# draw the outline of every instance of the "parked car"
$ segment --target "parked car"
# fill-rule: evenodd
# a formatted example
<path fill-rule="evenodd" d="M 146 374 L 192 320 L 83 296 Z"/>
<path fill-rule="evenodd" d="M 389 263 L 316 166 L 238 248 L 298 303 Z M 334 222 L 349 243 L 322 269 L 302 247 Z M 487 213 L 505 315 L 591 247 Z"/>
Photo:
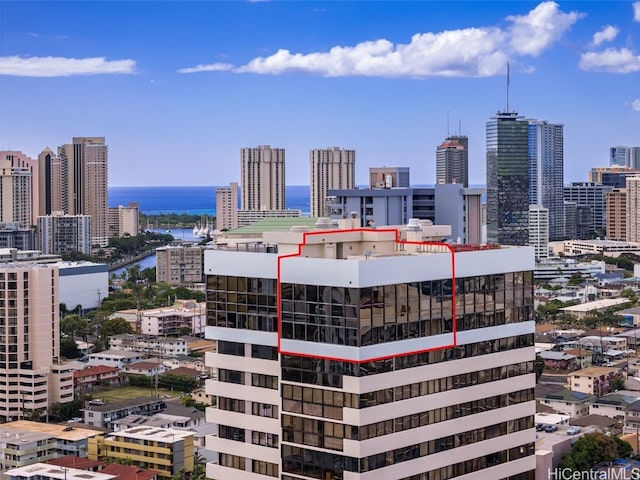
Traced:
<path fill-rule="evenodd" d="M 567 430 L 567 434 L 570 435 L 575 435 L 579 433 L 580 433 L 580 428 L 576 426 L 572 426 Z"/>
<path fill-rule="evenodd" d="M 548 433 L 552 433 L 558 430 L 558 426 L 556 425 L 547 425 L 544 430 L 544 431 Z"/>
<path fill-rule="evenodd" d="M 545 427 L 545 425 L 543 424 L 536 424 L 536 426 L 535 427 L 537 432 L 539 432 L 544 431 Z"/>

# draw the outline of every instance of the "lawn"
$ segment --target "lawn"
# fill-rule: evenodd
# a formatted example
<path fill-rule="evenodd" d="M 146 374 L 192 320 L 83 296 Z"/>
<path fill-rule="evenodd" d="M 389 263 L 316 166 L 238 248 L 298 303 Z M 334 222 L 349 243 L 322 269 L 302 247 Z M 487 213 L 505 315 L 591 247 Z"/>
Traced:
<path fill-rule="evenodd" d="M 131 399 L 139 397 L 144 397 L 149 398 L 156 395 L 154 395 L 156 391 L 149 388 L 134 386 L 122 386 L 124 387 L 112 388 L 105 390 L 94 390 L 91 394 L 94 399 L 100 399 L 104 401 L 114 402 Z M 161 388 L 157 390 L 160 398 L 169 398 L 162 396 L 165 395 L 176 398 L 180 396 L 180 392 L 172 392 L 166 389 Z"/>

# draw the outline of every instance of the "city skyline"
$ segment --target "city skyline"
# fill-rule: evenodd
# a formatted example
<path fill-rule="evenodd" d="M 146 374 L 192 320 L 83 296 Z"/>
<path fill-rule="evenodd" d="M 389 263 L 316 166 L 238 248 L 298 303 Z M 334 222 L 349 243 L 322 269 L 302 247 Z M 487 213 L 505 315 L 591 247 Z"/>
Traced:
<path fill-rule="evenodd" d="M 70 137 L 100 135 L 110 139 L 110 186 L 159 185 L 223 185 L 240 180 L 239 155 L 240 148 L 267 144 L 287 150 L 287 185 L 308 184 L 310 150 L 338 146 L 357 151 L 356 184 L 365 184 L 369 166 L 410 166 L 414 184 L 435 184 L 435 151 L 445 137 L 460 134 L 469 136 L 469 184 L 485 183 L 485 122 L 497 112 L 507 109 L 506 64 L 511 63 L 509 111 L 565 125 L 565 182 L 587 180 L 587 166 L 607 166 L 611 146 L 638 146 L 640 126 L 639 51 L 640 2 L 630 2 L 299 2 L 112 3 L 108 2 L 2 2 L 3 56 L 0 61 L 0 150 L 18 150 L 35 159 L 46 146 L 53 149 Z"/>

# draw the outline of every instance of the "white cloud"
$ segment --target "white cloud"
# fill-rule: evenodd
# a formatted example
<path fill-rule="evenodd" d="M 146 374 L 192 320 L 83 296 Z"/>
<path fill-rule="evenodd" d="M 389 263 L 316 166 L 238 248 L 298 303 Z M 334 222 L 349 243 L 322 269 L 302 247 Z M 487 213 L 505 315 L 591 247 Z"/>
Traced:
<path fill-rule="evenodd" d="M 225 63 L 215 63 L 213 64 L 201 64 L 194 67 L 184 68 L 179 69 L 177 73 L 196 73 L 201 72 L 222 71 L 226 71 L 234 69 L 233 65 Z"/>
<path fill-rule="evenodd" d="M 634 17 L 634 21 L 639 22 L 640 22 L 640 1 L 638 1 L 633 3 Z"/>
<path fill-rule="evenodd" d="M 524 55 L 538 56 L 547 48 L 561 37 L 578 19 L 583 18 L 584 14 L 577 12 L 566 13 L 559 11 L 558 4 L 552 1 L 548 1 L 540 4 L 526 15 L 522 16 L 510 16 L 506 19 L 514 23 L 510 30 L 511 46 L 516 53 Z"/>
<path fill-rule="evenodd" d="M 623 74 L 636 72 L 640 71 L 640 57 L 627 48 L 617 49 L 609 48 L 602 52 L 587 52 L 582 54 L 579 64 L 580 68 L 584 70 L 589 70 L 602 72 L 619 73 Z"/>
<path fill-rule="evenodd" d="M 560 11 L 556 2 L 548 1 L 540 4 L 525 16 L 511 16 L 506 19 L 512 24 L 506 29 L 495 27 L 471 28 L 414 34 L 408 44 L 395 44 L 386 39 L 361 42 L 353 46 L 336 46 L 325 52 L 294 53 L 286 49 L 279 49 L 276 53 L 266 57 L 258 57 L 239 67 L 223 64 L 202 65 L 180 69 L 179 73 L 228 70 L 238 73 L 272 74 L 303 73 L 328 77 L 356 76 L 403 77 L 447 77 L 458 76 L 485 77 L 504 73 L 508 58 L 517 62 L 518 57 L 539 55 L 556 41 L 583 15 L 577 12 L 565 13 Z"/>
<path fill-rule="evenodd" d="M 635 111 L 640 111 L 640 99 L 637 99 L 631 102 L 631 108 Z"/>
<path fill-rule="evenodd" d="M 136 62 L 130 59 L 109 61 L 102 57 L 78 59 L 61 57 L 30 57 L 6 56 L 0 58 L 0 75 L 31 77 L 61 77 L 79 75 L 118 74 L 134 74 Z"/>
<path fill-rule="evenodd" d="M 616 26 L 606 25 L 598 32 L 593 35 L 593 45 L 599 45 L 605 42 L 611 41 L 615 39 L 619 32 L 619 30 Z"/>

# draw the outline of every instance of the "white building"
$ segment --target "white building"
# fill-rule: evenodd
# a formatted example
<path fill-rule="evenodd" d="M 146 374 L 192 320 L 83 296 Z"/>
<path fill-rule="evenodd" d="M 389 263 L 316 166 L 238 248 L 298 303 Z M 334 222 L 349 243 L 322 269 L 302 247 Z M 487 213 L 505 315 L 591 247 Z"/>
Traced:
<path fill-rule="evenodd" d="M 266 233 L 263 241 L 278 245 L 278 254 L 212 250 L 205 255 L 210 323 L 205 336 L 218 341 L 217 353 L 206 353 L 206 363 L 217 368 L 217 380 L 207 380 L 206 393 L 217 396 L 217 405 L 207 409 L 207 421 L 218 425 L 217 434 L 207 437 L 207 449 L 219 452 L 218 462 L 207 465 L 207 477 L 255 480 L 273 477 L 302 480 L 310 478 L 356 480 L 450 478 L 463 475 L 465 479 L 531 478 L 535 469 L 533 304 L 532 273 L 534 257 L 531 247 L 500 248 L 463 246 L 454 254 L 447 246 L 425 245 L 421 229 L 413 225 L 399 232 L 403 241 L 396 242 L 396 230 L 351 230 L 358 219 L 342 221 L 344 232 Z"/>
<path fill-rule="evenodd" d="M 91 217 L 88 215 L 68 215 L 61 211 L 58 211 L 46 216 L 39 216 L 37 220 L 38 224 L 38 246 L 43 254 L 67 254 L 76 252 L 84 254 L 91 254 Z"/>
<path fill-rule="evenodd" d="M 83 310 L 90 310 L 98 308 L 101 304 L 102 299 L 109 295 L 109 274 L 107 265 L 83 261 L 77 262 L 58 262 L 60 281 L 60 303 L 64 303 L 69 309 L 73 309 L 76 305 L 81 305 Z"/>
<path fill-rule="evenodd" d="M 539 205 L 529 205 L 529 245 L 534 247 L 536 260 L 545 259 L 549 257 L 549 210 L 546 208 Z"/>
<path fill-rule="evenodd" d="M 108 350 L 102 352 L 90 354 L 88 357 L 88 365 L 93 366 L 102 365 L 114 367 L 121 369 L 126 365 L 140 361 L 144 359 L 146 355 L 143 353 Z"/>
<path fill-rule="evenodd" d="M 186 355 L 188 352 L 188 345 L 186 339 L 182 338 L 168 338 L 145 335 L 122 334 L 120 335 L 115 335 L 109 338 L 109 348 L 113 350 L 131 352 L 142 352 L 153 356 L 172 357 L 179 355 Z"/>

